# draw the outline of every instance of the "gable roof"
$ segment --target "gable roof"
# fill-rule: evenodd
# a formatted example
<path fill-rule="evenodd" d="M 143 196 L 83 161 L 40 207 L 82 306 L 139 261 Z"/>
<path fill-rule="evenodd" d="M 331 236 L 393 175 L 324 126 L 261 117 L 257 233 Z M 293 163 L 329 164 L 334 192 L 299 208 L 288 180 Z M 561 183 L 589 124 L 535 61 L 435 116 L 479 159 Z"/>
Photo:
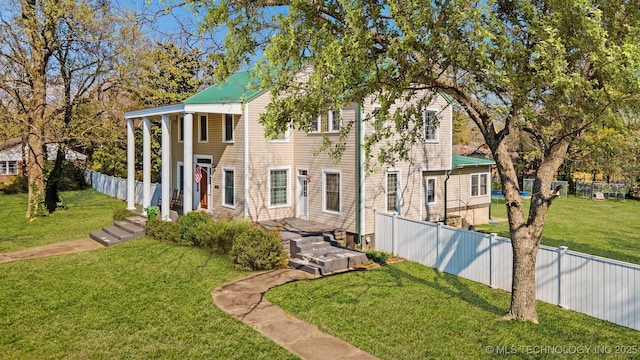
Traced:
<path fill-rule="evenodd" d="M 459 155 L 452 155 L 452 167 L 455 168 L 474 166 L 490 166 L 495 164 L 494 160 L 490 160 L 478 158 Z"/>
<path fill-rule="evenodd" d="M 181 103 L 186 104 L 210 104 L 243 103 L 250 101 L 266 92 L 268 89 L 261 88 L 261 83 L 260 79 L 252 78 L 250 71 L 242 71 L 232 75 L 220 83 L 212 86 L 188 98 Z"/>

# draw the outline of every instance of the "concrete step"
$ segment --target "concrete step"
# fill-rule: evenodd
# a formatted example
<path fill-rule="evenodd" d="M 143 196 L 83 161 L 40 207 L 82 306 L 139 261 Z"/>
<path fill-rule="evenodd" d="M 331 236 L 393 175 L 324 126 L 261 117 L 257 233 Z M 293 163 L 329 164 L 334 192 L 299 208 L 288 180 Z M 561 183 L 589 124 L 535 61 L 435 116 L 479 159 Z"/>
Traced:
<path fill-rule="evenodd" d="M 132 216 L 134 217 L 129 217 L 124 221 L 126 221 L 133 224 L 143 228 L 144 229 L 147 220 L 145 217 L 139 216 Z"/>
<path fill-rule="evenodd" d="M 131 222 L 125 221 L 117 221 L 119 222 L 115 222 L 115 226 L 134 235 L 135 238 L 144 236 L 145 230 L 144 232 L 144 227 L 142 227 L 138 225 Z"/>
<path fill-rule="evenodd" d="M 131 233 L 120 228 L 116 226 L 107 226 L 102 229 L 104 232 L 121 241 L 125 241 L 130 240 L 134 238 L 134 234 Z"/>
<path fill-rule="evenodd" d="M 318 277 L 323 275 L 322 267 L 318 265 L 302 259 L 295 258 L 290 259 L 288 264 L 293 268 L 299 270 L 306 272 Z"/>
<path fill-rule="evenodd" d="M 314 236 L 312 237 L 306 237 L 298 239 L 294 239 L 290 240 L 290 253 L 292 257 L 297 257 L 298 254 L 315 250 L 331 248 L 334 244 L 321 236 Z"/>
<path fill-rule="evenodd" d="M 337 247 L 332 247 L 332 248 L 313 250 L 297 254 L 299 258 L 322 267 L 322 273 L 326 274 L 344 271 L 348 270 L 354 266 L 368 261 L 365 253 Z"/>
<path fill-rule="evenodd" d="M 122 242 L 122 241 L 103 231 L 98 231 L 90 233 L 90 238 L 100 243 L 105 246 L 109 246 Z"/>

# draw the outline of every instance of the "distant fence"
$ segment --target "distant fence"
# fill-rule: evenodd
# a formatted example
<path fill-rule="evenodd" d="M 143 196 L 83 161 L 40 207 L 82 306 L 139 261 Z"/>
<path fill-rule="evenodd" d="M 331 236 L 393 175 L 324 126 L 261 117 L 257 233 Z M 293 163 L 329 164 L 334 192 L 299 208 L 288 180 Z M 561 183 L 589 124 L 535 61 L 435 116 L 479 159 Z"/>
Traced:
<path fill-rule="evenodd" d="M 124 179 L 108 175 L 105 175 L 95 171 L 89 170 L 84 171 L 85 181 L 98 191 L 104 194 L 123 200 L 127 200 L 127 179 Z M 151 183 L 151 204 L 153 205 L 157 204 L 161 194 L 161 183 Z M 142 204 L 143 200 L 143 184 L 139 181 L 135 181 L 135 187 L 134 204 Z"/>
<path fill-rule="evenodd" d="M 640 266 L 632 264 L 571 251 L 564 247 L 556 248 L 540 245 L 536 266 L 537 299 L 640 331 Z M 406 218 L 395 215 L 375 212 L 375 250 L 389 252 L 436 269 L 511 292 L 512 268 L 512 248 L 510 239 Z"/>

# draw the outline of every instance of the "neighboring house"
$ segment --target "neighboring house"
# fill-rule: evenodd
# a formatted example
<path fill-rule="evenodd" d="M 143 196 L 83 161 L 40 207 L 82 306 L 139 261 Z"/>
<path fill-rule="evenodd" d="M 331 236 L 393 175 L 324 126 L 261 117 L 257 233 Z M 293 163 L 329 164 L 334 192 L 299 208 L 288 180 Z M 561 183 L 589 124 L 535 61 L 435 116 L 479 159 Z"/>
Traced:
<path fill-rule="evenodd" d="M 7 184 L 11 182 L 15 177 L 22 173 L 24 147 L 21 138 L 12 138 L 0 145 L 0 183 Z M 66 160 L 76 162 L 83 162 L 87 160 L 87 156 L 71 149 L 67 149 L 65 155 Z M 58 143 L 46 143 L 47 157 L 49 159 L 55 159 L 56 154 L 58 147 Z"/>
<path fill-rule="evenodd" d="M 150 206 L 150 134 L 151 118 L 160 118 L 162 129 L 162 165 L 161 176 L 162 190 L 161 216 L 169 220 L 169 206 L 173 188 L 183 191 L 182 208 L 184 213 L 198 209 L 210 212 L 245 216 L 256 222 L 293 217 L 312 220 L 362 236 L 374 233 L 374 211 L 394 211 L 407 217 L 440 221 L 445 217 L 445 200 L 449 210 L 464 216 L 471 224 L 488 221 L 490 194 L 489 162 L 483 164 L 459 162 L 452 158 L 451 127 L 451 108 L 446 98 L 438 95 L 424 111 L 426 122 L 438 115 L 439 126 L 426 126 L 426 142 L 413 145 L 411 152 L 412 163 L 400 163 L 366 175 L 362 167 L 364 152 L 361 145 L 365 135 L 376 131 L 372 124 L 364 123 L 358 128 L 359 120 L 374 112 L 375 105 L 351 106 L 321 114 L 314 121 L 315 132 L 307 133 L 290 130 L 270 142 L 264 138 L 264 128 L 257 122 L 270 100 L 270 93 L 252 83 L 248 71 L 235 74 L 219 85 L 212 86 L 178 104 L 125 112 L 128 130 L 128 207 L 134 208 L 133 188 L 135 171 L 134 119 L 142 119 L 143 133 L 143 206 Z M 324 135 L 337 138 L 341 127 L 349 122 L 357 124 L 348 136 L 342 159 L 338 165 L 326 154 L 313 154 L 321 145 Z M 444 190 L 449 185 L 446 197 Z"/>

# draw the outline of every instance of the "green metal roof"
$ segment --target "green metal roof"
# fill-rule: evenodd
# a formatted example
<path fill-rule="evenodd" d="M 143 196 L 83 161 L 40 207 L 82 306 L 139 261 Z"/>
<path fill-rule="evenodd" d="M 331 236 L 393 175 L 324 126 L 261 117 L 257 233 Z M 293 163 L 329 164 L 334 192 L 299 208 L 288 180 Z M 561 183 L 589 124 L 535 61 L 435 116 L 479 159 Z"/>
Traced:
<path fill-rule="evenodd" d="M 452 167 L 454 168 L 472 166 L 488 166 L 493 165 L 496 163 L 492 160 L 478 158 L 459 155 L 452 155 Z"/>
<path fill-rule="evenodd" d="M 229 103 L 245 103 L 250 101 L 269 90 L 260 88 L 260 79 L 252 78 L 250 71 L 243 71 L 233 74 L 221 83 L 210 87 L 184 100 L 182 104 L 206 104 Z"/>

